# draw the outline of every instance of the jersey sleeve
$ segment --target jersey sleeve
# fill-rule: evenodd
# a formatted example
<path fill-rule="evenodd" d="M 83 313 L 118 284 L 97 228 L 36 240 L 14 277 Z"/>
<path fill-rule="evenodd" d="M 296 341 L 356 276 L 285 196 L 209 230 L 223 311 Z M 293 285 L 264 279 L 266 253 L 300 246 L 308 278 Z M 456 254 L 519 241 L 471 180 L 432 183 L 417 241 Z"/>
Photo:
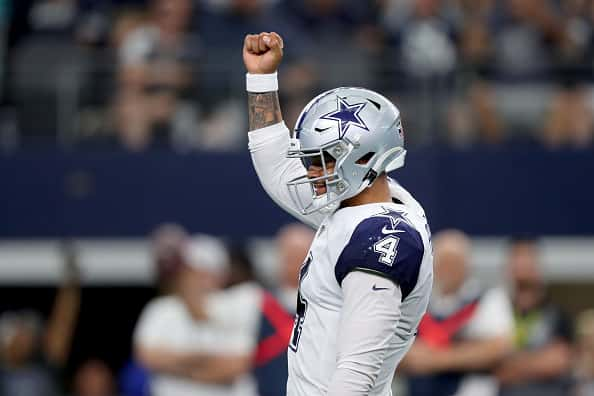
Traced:
<path fill-rule="evenodd" d="M 385 215 L 370 217 L 362 221 L 355 229 L 350 239 L 342 251 L 337 261 L 335 272 L 336 279 L 341 286 L 344 278 L 352 271 L 360 271 L 372 273 L 389 279 L 400 287 L 402 291 L 402 299 L 406 298 L 412 291 L 416 285 L 424 253 L 424 247 L 421 235 L 416 229 L 395 213 L 391 215 Z"/>
<path fill-rule="evenodd" d="M 408 342 L 395 342 L 396 333 L 399 322 L 402 317 L 400 307 L 402 297 L 400 288 L 392 282 L 384 278 L 360 272 L 353 272 L 346 276 L 343 283 L 344 303 L 342 309 L 337 338 L 337 351 L 336 366 L 328 388 L 327 396 L 346 396 L 367 395 L 376 386 L 385 387 L 386 385 L 377 383 L 381 371 L 387 357 L 402 353 L 409 348 L 414 338 L 410 337 Z M 392 376 L 388 378 L 390 384 Z"/>
<path fill-rule="evenodd" d="M 287 182 L 293 179 L 305 175 L 306 171 L 300 160 L 295 158 L 286 158 L 289 145 L 289 132 L 285 124 L 283 122 L 248 132 L 249 148 L 256 173 L 265 191 L 279 206 L 299 220 L 317 229 L 326 216 L 318 212 L 307 215 L 303 215 L 294 204 L 289 194 Z M 311 194 L 311 190 L 303 188 L 299 194 Z M 307 200 L 308 196 L 304 196 L 303 201 Z"/>

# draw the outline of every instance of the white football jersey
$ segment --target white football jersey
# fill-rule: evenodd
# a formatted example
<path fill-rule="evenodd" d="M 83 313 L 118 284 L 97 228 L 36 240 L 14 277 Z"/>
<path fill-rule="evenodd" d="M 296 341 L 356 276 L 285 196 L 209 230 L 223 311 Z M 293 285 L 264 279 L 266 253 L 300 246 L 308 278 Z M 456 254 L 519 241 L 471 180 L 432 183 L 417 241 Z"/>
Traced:
<path fill-rule="evenodd" d="M 373 377 L 371 388 L 365 394 L 371 396 L 391 396 L 391 383 L 397 365 L 412 345 L 418 324 L 426 310 L 432 289 L 433 261 L 429 227 L 422 206 L 401 186 L 390 179 L 390 189 L 394 202 L 376 203 L 342 208 L 327 216 L 315 213 L 308 217 L 299 213 L 286 193 L 285 181 L 303 173 L 304 169 L 299 160 L 283 158 L 288 142 L 288 131 L 282 124 L 250 132 L 250 148 L 257 173 L 265 189 L 280 206 L 301 220 L 317 228 L 317 232 L 300 274 L 300 285 L 297 301 L 297 312 L 288 352 L 289 372 L 286 396 L 325 396 L 337 366 L 341 315 L 345 315 L 342 283 L 349 273 L 360 271 L 387 278 L 399 287 L 402 299 L 399 306 L 400 314 L 381 350 L 375 351 L 381 358 L 379 368 L 368 376 Z M 373 284 L 367 292 L 376 293 L 384 289 Z"/>
<path fill-rule="evenodd" d="M 432 258 L 429 236 L 424 216 L 404 204 L 370 204 L 340 209 L 324 221 L 318 230 L 307 259 L 301 271 L 297 313 L 290 343 L 288 396 L 297 395 L 323 395 L 336 366 L 336 343 L 342 303 L 341 281 L 352 270 L 366 271 L 389 278 L 401 286 L 403 296 L 400 321 L 394 332 L 393 343 L 397 345 L 397 352 L 386 359 L 370 395 L 389 395 L 394 371 L 413 341 L 417 326 L 426 308 L 430 294 Z"/>

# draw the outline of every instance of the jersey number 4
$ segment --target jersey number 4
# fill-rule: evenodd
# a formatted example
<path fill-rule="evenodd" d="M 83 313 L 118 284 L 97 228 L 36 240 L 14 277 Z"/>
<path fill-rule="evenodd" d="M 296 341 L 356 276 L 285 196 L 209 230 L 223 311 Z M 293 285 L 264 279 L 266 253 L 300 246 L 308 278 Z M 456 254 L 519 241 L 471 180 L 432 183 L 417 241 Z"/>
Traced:
<path fill-rule="evenodd" d="M 397 248 L 400 238 L 393 236 L 389 236 L 377 242 L 373 246 L 375 252 L 380 254 L 379 260 L 380 262 L 389 266 L 392 266 L 395 259 L 397 255 Z"/>
<path fill-rule="evenodd" d="M 289 347 L 295 352 L 297 351 L 300 337 L 301 335 L 303 324 L 307 310 L 307 300 L 302 296 L 301 291 L 301 285 L 304 279 L 308 272 L 310 265 L 312 261 L 312 257 L 310 253 L 302 266 L 300 270 L 299 281 L 299 289 L 297 297 L 297 304 L 296 313 L 294 321 L 294 325 L 290 342 Z"/>

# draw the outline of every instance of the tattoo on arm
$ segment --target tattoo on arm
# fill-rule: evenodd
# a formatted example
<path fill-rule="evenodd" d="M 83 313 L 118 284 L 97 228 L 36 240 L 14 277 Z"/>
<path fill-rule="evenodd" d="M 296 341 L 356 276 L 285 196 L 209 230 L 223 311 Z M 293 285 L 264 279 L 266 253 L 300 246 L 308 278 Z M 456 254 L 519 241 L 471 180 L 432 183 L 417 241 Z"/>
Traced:
<path fill-rule="evenodd" d="M 249 121 L 249 130 L 253 130 L 269 126 L 278 123 L 282 121 L 282 116 L 277 92 L 268 92 L 264 93 L 248 93 Z"/>

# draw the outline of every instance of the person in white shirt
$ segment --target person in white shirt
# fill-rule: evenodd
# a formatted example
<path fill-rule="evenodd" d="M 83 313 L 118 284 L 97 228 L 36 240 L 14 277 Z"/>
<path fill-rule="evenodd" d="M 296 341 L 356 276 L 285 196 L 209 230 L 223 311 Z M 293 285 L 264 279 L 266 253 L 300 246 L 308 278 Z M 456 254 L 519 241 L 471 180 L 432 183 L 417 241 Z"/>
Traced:
<path fill-rule="evenodd" d="M 282 38 L 276 32 L 245 36 L 243 55 L 246 68 L 249 111 L 249 147 L 256 172 L 265 190 L 278 205 L 317 231 L 307 257 L 301 268 L 295 320 L 288 353 L 289 376 L 287 383 L 287 396 L 390 396 L 394 370 L 413 342 L 417 326 L 427 307 L 432 286 L 432 252 L 429 229 L 423 208 L 410 193 L 386 174 L 404 166 L 404 136 L 399 111 L 394 104 L 378 93 L 362 88 L 345 87 L 325 92 L 312 100 L 302 112 L 291 137 L 282 119 L 278 98 L 276 72 L 282 58 L 283 46 Z"/>
<path fill-rule="evenodd" d="M 176 274 L 173 294 L 154 299 L 144 309 L 137 324 L 134 335 L 135 354 L 139 362 L 151 371 L 151 395 L 156 396 L 203 396 L 254 395 L 246 375 L 249 371 L 256 340 L 257 312 L 260 303 L 259 291 L 250 286 L 241 286 L 225 291 L 220 290 L 225 279 L 229 258 L 224 245 L 215 238 L 200 234 L 192 238 L 183 248 L 183 264 Z"/>
<path fill-rule="evenodd" d="M 471 278 L 469 272 L 469 263 L 471 244 L 467 236 L 458 230 L 445 230 L 435 235 L 433 241 L 435 260 L 435 285 L 427 313 L 420 324 L 418 337 L 411 350 L 403 362 L 402 367 L 409 376 L 409 396 L 433 395 L 438 396 L 497 396 L 498 388 L 495 378 L 491 373 L 511 350 L 513 346 L 513 315 L 510 301 L 502 287 L 486 289 Z"/>

